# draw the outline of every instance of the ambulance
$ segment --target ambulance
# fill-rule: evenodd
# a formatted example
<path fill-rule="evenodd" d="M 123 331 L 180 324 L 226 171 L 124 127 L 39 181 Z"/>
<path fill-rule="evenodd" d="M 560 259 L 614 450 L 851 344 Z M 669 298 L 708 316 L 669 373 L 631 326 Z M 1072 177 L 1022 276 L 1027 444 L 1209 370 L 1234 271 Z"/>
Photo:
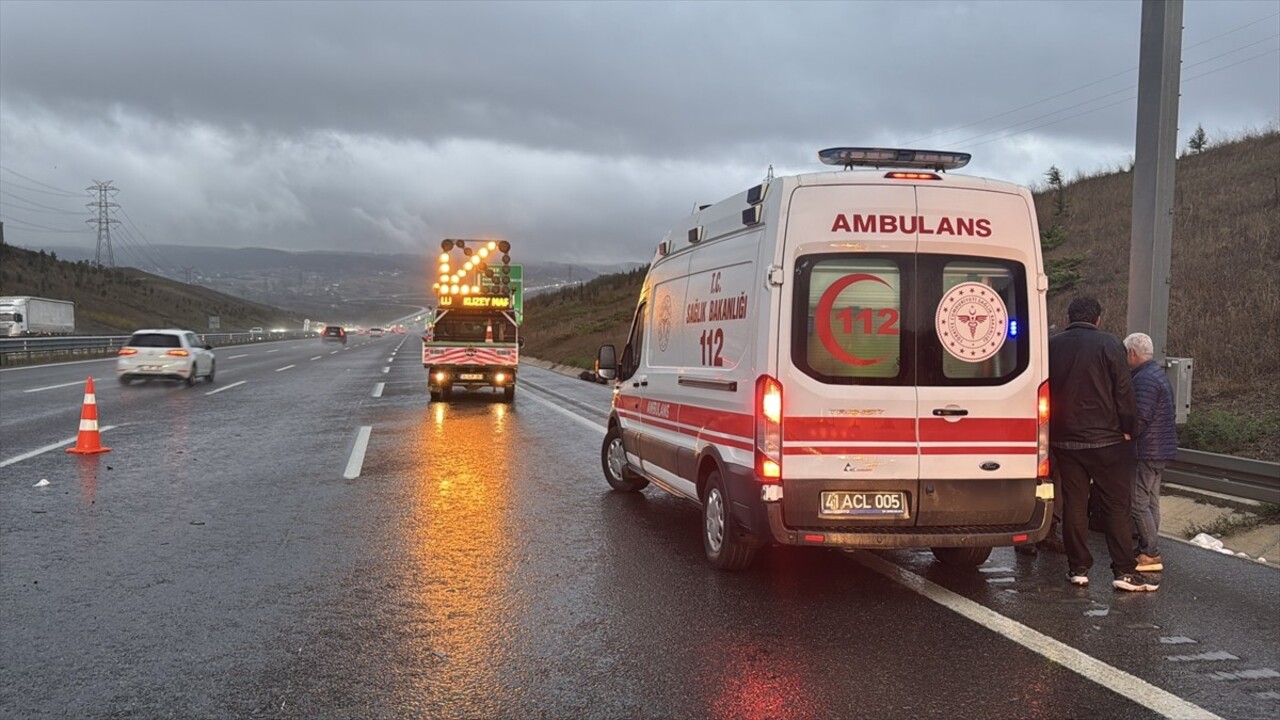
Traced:
<path fill-rule="evenodd" d="M 831 171 L 772 179 L 718 203 L 701 206 L 661 241 L 642 288 L 627 345 L 600 347 L 596 371 L 615 385 L 601 456 L 605 478 L 616 491 L 637 492 L 651 484 L 701 505 L 704 551 L 711 566 L 728 571 L 747 567 L 762 547 L 773 545 L 881 549 L 926 548 L 943 564 L 973 567 L 987 560 L 993 548 L 1038 542 L 1049 533 L 1053 503 L 1048 453 L 1047 287 L 1032 196 L 1025 188 L 994 180 L 949 174 L 971 159 L 964 153 L 876 148 L 831 148 L 818 154 Z"/>

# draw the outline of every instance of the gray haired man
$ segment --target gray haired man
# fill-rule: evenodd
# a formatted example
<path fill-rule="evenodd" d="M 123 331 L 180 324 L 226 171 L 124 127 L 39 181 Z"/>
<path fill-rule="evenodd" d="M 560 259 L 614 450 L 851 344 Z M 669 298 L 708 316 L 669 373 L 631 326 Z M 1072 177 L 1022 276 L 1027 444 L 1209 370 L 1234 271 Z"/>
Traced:
<path fill-rule="evenodd" d="M 1132 515 L 1138 534 L 1136 570 L 1140 572 L 1162 571 L 1164 566 L 1158 545 L 1158 532 L 1160 516 L 1159 499 L 1163 468 L 1176 457 L 1177 441 L 1172 387 L 1163 371 L 1153 360 L 1154 352 L 1152 339 L 1144 333 L 1133 333 L 1122 341 L 1127 351 L 1135 399 L 1135 429 L 1134 436 L 1137 464 L 1135 469 L 1132 502 Z"/>

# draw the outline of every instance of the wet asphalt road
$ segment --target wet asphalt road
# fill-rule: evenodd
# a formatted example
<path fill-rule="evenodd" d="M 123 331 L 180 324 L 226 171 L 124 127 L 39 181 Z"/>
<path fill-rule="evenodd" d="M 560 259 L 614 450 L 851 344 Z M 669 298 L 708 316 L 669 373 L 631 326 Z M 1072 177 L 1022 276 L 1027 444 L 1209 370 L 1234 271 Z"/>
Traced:
<path fill-rule="evenodd" d="M 443 717 L 1146 718 L 1199 709 L 1232 719 L 1280 716 L 1280 572 L 1168 541 L 1164 589 L 1152 595 L 1116 594 L 1101 560 L 1088 590 L 1067 586 L 1061 557 L 1022 558 L 1003 548 L 977 573 L 940 568 L 926 551 L 874 554 L 774 549 L 747 573 L 717 574 L 702 559 L 697 508 L 652 488 L 637 496 L 611 493 L 601 477 L 598 452 L 609 389 L 526 366 L 512 407 L 485 395 L 429 404 L 414 336 L 353 340 L 347 349 L 299 341 L 220 349 L 217 383 L 116 386 L 111 361 L 0 371 L 0 509 L 0 717 Z M 83 459 L 55 449 L 12 463 L 14 458 L 75 436 L 85 375 L 94 374 L 107 454 Z M 344 478 L 363 427 L 371 438 L 357 478 Z"/>

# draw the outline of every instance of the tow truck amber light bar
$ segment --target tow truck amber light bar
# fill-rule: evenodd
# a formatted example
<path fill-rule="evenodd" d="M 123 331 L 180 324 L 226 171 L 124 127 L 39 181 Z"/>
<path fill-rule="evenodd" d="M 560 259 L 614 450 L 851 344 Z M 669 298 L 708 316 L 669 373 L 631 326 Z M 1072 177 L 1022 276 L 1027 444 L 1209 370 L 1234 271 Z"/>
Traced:
<path fill-rule="evenodd" d="M 954 152 L 885 148 L 839 147 L 820 150 L 817 157 L 826 165 L 841 166 L 847 169 L 854 167 L 893 168 L 909 168 L 942 171 L 958 169 L 968 164 L 971 158 L 971 154 Z"/>

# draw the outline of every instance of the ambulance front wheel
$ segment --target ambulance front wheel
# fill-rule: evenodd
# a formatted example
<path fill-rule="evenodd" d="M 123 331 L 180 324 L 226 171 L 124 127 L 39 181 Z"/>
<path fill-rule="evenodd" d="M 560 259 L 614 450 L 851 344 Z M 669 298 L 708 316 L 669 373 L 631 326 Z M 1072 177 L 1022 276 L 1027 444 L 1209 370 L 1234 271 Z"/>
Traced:
<path fill-rule="evenodd" d="M 985 562 L 989 557 L 992 551 L 992 547 L 934 547 L 932 552 L 937 560 L 941 563 L 949 566 L 973 568 Z"/>
<path fill-rule="evenodd" d="M 602 447 L 602 466 L 607 481 L 613 489 L 622 492 L 637 492 L 644 489 L 649 484 L 648 480 L 638 475 L 627 466 L 626 454 L 621 435 L 620 427 L 616 424 L 609 428 Z"/>
<path fill-rule="evenodd" d="M 751 540 L 740 533 L 733 518 L 721 475 L 719 470 L 713 470 L 708 478 L 703 491 L 702 505 L 704 549 L 708 560 L 715 569 L 729 571 L 738 570 L 748 567 L 754 559 L 757 547 Z"/>

